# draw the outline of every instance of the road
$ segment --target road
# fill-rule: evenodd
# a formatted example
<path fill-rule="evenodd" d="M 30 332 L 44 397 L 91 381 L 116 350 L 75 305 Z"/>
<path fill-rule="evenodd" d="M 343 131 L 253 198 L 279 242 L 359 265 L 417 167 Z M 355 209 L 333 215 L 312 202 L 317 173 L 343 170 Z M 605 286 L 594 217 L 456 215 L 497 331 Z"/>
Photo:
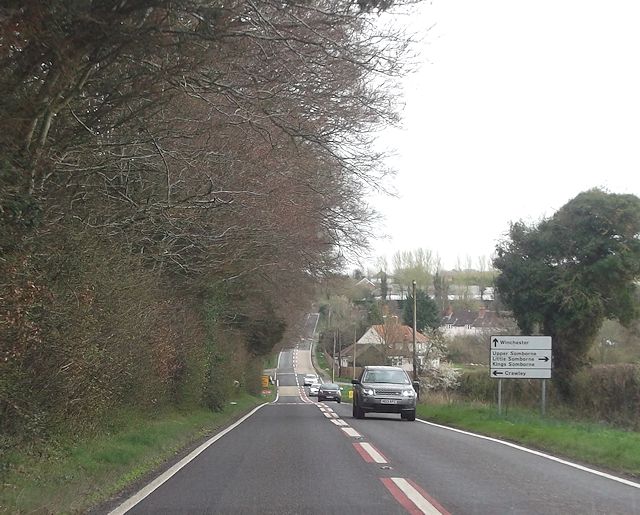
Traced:
<path fill-rule="evenodd" d="M 401 421 L 397 415 L 369 415 L 363 420 L 352 419 L 350 404 L 318 403 L 307 397 L 301 380 L 304 373 L 313 371 L 309 348 L 311 336 L 307 335 L 280 354 L 277 373 L 279 395 L 275 403 L 264 405 L 212 442 L 195 457 L 135 496 L 112 513 L 150 514 L 155 513 L 286 514 L 390 514 L 401 513 L 514 514 L 640 514 L 640 485 L 609 477 L 496 441 L 420 421 L 413 422 Z M 310 316 L 304 327 L 316 326 Z"/>

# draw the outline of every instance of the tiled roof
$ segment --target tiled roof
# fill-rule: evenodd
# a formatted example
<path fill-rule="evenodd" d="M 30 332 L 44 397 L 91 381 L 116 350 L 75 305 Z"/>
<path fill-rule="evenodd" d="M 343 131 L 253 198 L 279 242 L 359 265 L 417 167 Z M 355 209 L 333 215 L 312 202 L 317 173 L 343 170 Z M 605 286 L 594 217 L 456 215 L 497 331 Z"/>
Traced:
<path fill-rule="evenodd" d="M 377 332 L 381 339 L 385 340 L 388 343 L 413 343 L 413 330 L 410 326 L 398 324 L 392 324 L 390 325 L 373 325 L 372 328 Z M 426 343 L 429 341 L 428 337 L 416 330 L 416 342 L 421 343 Z"/>

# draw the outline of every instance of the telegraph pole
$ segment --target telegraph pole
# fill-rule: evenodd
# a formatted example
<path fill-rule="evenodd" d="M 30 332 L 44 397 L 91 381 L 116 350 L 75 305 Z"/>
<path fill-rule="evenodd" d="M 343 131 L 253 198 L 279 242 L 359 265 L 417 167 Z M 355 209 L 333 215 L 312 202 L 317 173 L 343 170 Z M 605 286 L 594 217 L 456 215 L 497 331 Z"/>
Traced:
<path fill-rule="evenodd" d="M 332 382 L 336 381 L 335 380 L 335 359 L 336 339 L 336 335 L 334 330 L 333 332 L 333 345 L 332 364 Z"/>
<path fill-rule="evenodd" d="M 418 380 L 417 366 L 416 347 L 416 333 L 417 329 L 416 314 L 416 282 L 414 279 L 412 282 L 413 308 L 413 380 L 416 381 Z"/>

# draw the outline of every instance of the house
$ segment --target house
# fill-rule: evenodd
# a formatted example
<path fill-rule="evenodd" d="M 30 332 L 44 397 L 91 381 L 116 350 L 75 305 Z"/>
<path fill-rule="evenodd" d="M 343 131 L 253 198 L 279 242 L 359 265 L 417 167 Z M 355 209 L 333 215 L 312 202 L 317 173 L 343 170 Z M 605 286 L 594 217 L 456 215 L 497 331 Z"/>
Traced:
<path fill-rule="evenodd" d="M 477 285 L 461 285 L 453 284 L 449 286 L 448 300 L 455 300 L 468 299 L 486 301 L 494 301 L 494 288 L 490 286 L 485 287 L 481 287 Z"/>
<path fill-rule="evenodd" d="M 458 336 L 471 336 L 495 333 L 501 333 L 513 326 L 510 319 L 502 317 L 498 312 L 489 310 L 483 307 L 476 311 L 465 309 L 454 310 L 450 305 L 442 319 L 442 321 L 440 329 L 444 336 L 449 339 Z"/>
<path fill-rule="evenodd" d="M 358 281 L 354 286 L 359 290 L 365 291 L 374 297 L 378 292 L 379 288 L 372 281 L 365 277 Z"/>
<path fill-rule="evenodd" d="M 399 366 L 406 370 L 413 370 L 413 329 L 406 325 L 401 324 L 394 318 L 392 322 L 371 326 L 357 342 L 341 350 L 341 367 L 352 367 L 354 363 L 354 353 L 357 366 L 372 365 L 385 365 Z M 440 356 L 432 355 L 433 351 L 428 337 L 416 331 L 416 355 L 419 367 L 428 364 L 435 367 L 439 366 Z"/>

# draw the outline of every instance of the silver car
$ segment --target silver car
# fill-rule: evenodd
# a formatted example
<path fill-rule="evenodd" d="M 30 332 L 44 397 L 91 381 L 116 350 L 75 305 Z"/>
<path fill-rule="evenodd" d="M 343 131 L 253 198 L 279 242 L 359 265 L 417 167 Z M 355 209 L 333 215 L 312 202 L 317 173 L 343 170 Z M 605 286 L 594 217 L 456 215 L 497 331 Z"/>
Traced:
<path fill-rule="evenodd" d="M 381 366 L 365 366 L 362 371 L 359 379 L 352 380 L 354 393 L 353 400 L 353 418 L 363 419 L 366 412 L 391 413 L 399 413 L 402 419 L 414 421 L 416 416 L 416 408 L 418 381 L 412 382 L 406 371 L 399 367 Z"/>
<path fill-rule="evenodd" d="M 308 395 L 311 396 L 317 396 L 319 388 L 322 385 L 319 383 L 314 383 L 309 386 Z"/>
<path fill-rule="evenodd" d="M 303 380 L 303 385 L 306 386 L 310 386 L 310 385 L 318 382 L 318 376 L 312 373 L 308 373 L 304 375 Z"/>

